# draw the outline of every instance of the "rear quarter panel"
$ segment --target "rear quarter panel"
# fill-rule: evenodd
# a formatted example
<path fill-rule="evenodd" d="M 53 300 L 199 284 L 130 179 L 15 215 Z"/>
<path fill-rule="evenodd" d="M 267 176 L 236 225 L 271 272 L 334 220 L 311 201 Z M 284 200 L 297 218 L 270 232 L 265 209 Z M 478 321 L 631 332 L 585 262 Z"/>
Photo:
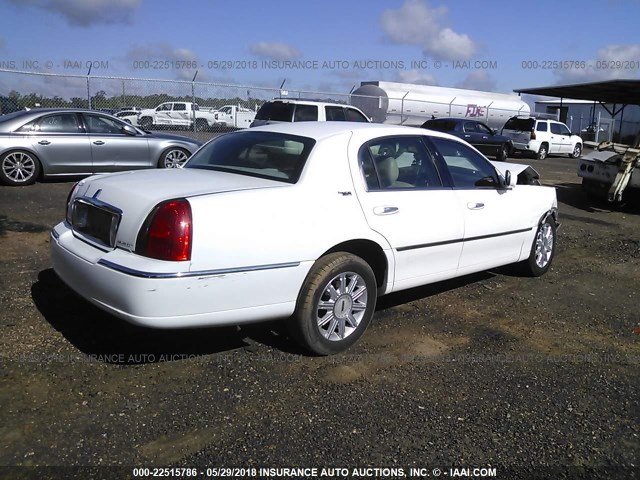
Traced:
<path fill-rule="evenodd" d="M 349 134 L 343 134 L 320 141 L 314 148 L 297 184 L 284 184 L 281 188 L 259 189 L 200 196 L 188 198 L 192 206 L 194 239 L 192 249 L 192 270 L 222 269 L 296 262 L 314 261 L 333 246 L 345 241 L 355 239 L 371 239 L 385 248 L 385 241 L 369 229 L 353 190 L 353 185 L 346 155 Z"/>

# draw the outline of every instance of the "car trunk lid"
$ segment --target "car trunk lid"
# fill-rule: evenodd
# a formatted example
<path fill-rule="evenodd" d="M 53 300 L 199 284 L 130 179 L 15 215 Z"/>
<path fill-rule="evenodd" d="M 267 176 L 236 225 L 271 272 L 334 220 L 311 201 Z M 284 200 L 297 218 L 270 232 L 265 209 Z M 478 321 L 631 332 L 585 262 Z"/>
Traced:
<path fill-rule="evenodd" d="M 170 169 L 166 170 L 125 172 L 104 175 L 98 175 L 82 181 L 78 185 L 74 195 L 76 217 L 73 221 L 75 231 L 93 243 L 104 248 L 122 248 L 134 251 L 138 233 L 143 223 L 151 211 L 160 203 L 168 200 L 252 189 L 290 186 L 281 182 L 243 175 L 194 169 Z"/>

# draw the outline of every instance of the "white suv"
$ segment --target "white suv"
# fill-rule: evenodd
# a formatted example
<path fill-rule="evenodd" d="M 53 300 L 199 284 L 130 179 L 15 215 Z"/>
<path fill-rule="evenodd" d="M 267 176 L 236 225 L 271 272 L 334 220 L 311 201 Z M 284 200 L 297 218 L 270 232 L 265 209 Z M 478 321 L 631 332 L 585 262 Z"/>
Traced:
<path fill-rule="evenodd" d="M 304 100 L 276 99 L 267 102 L 260 107 L 251 126 L 252 127 L 275 123 L 290 122 L 313 121 L 337 121 L 370 122 L 369 118 L 359 109 L 350 105 Z"/>
<path fill-rule="evenodd" d="M 503 136 L 511 137 L 514 151 L 530 152 L 536 154 L 538 159 L 544 159 L 550 154 L 567 154 L 573 158 L 580 158 L 582 151 L 583 141 L 579 135 L 572 135 L 568 127 L 563 123 L 557 121 L 545 119 L 538 119 L 531 117 L 516 117 L 509 118 L 501 132 Z"/>

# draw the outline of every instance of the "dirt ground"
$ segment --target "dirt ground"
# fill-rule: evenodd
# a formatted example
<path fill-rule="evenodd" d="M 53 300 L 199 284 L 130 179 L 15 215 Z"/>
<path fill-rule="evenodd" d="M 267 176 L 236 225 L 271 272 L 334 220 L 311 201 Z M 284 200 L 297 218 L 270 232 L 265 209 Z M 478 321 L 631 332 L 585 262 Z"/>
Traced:
<path fill-rule="evenodd" d="M 305 357 L 276 323 L 248 327 L 164 332 L 132 327 L 96 309 L 66 288 L 52 271 L 48 253 L 50 228 L 63 218 L 65 199 L 73 183 L 44 183 L 22 188 L 0 187 L 0 310 L 0 478 L 42 478 L 45 472 L 9 466 L 128 466 L 122 470 L 100 470 L 121 475 L 133 466 L 231 467 L 273 466 L 362 467 L 422 467 L 447 469 L 480 466 L 496 466 L 498 478 L 527 478 L 562 467 L 570 475 L 582 478 L 637 478 L 640 461 L 640 295 L 640 210 L 634 206 L 616 210 L 587 201 L 580 189 L 573 159 L 552 158 L 542 161 L 516 158 L 509 160 L 534 165 L 545 183 L 557 186 L 561 226 L 557 254 L 551 272 L 540 278 L 521 278 L 507 269 L 470 276 L 381 298 L 373 322 L 358 345 L 344 355 L 327 358 Z"/>

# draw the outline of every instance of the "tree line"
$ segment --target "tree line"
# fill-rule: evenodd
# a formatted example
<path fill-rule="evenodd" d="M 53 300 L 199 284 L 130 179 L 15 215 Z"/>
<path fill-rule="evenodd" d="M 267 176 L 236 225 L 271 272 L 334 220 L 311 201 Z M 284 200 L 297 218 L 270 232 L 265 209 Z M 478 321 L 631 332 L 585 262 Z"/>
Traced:
<path fill-rule="evenodd" d="M 174 96 L 166 94 L 136 95 L 121 95 L 108 97 L 102 89 L 90 97 L 91 103 L 88 98 L 74 97 L 67 99 L 57 96 L 49 97 L 37 93 L 21 94 L 16 91 L 12 91 L 6 96 L 0 96 L 0 115 L 27 109 L 40 108 L 84 108 L 118 110 L 128 107 L 153 108 L 164 102 L 176 101 L 193 102 L 194 96 Z M 196 96 L 194 102 L 203 107 L 219 108 L 225 105 L 238 105 L 253 109 L 257 105 L 263 104 L 264 100 L 254 99 L 243 99 L 237 96 L 232 98 L 207 98 Z"/>

